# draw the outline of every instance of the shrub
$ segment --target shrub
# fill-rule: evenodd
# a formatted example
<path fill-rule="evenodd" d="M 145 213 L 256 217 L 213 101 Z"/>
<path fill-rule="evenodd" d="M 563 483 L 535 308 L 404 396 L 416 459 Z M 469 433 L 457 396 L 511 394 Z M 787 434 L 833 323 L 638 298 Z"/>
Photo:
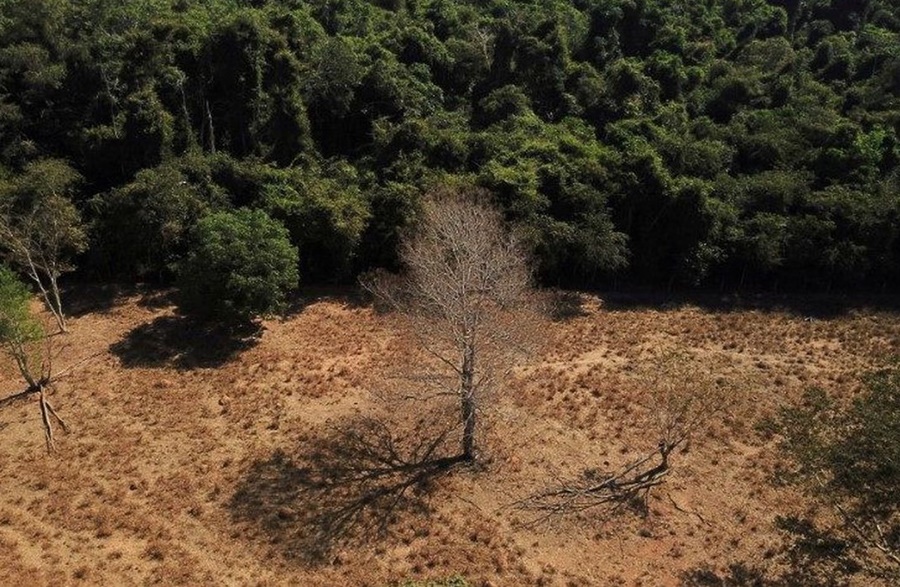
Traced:
<path fill-rule="evenodd" d="M 255 316 L 270 314 L 284 307 L 287 294 L 298 285 L 298 249 L 290 244 L 287 230 L 262 211 L 242 209 L 232 212 L 218 212 L 202 218 L 193 232 L 191 249 L 179 268 L 179 279 L 181 290 L 181 309 L 188 314 L 204 320 L 233 321 L 251 321 Z"/>

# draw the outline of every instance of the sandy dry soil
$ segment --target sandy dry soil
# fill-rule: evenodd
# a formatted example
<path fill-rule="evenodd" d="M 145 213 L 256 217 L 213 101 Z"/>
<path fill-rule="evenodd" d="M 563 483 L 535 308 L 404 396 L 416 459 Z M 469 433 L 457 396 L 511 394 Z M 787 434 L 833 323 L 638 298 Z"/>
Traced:
<path fill-rule="evenodd" d="M 0 585 L 136 584 L 325 585 L 390 585 L 407 578 L 436 578 L 461 573 L 474 585 L 677 585 L 692 568 L 724 569 L 736 561 L 763 568 L 778 564 L 783 537 L 772 525 L 776 515 L 805 509 L 803 495 L 770 482 L 778 462 L 775 442 L 758 433 L 755 424 L 813 384 L 849 398 L 859 390 L 858 375 L 900 351 L 900 316 L 866 308 L 822 313 L 772 307 L 642 303 L 635 299 L 580 296 L 570 315 L 547 326 L 547 348 L 513 371 L 485 413 L 485 466 L 439 471 L 403 466 L 405 456 L 427 440 L 414 426 L 424 407 L 384 401 L 387 377 L 415 355 L 394 320 L 345 295 L 313 295 L 287 319 L 266 321 L 260 338 L 242 343 L 194 327 L 176 314 L 164 292 L 131 292 L 115 296 L 99 289 L 82 295 L 69 334 L 55 338 L 57 369 L 79 365 L 60 382 L 52 400 L 72 429 L 59 437 L 54 455 L 45 450 L 37 401 L 21 402 L 0 412 Z M 650 493 L 645 511 L 624 511 L 610 517 L 597 510 L 535 523 L 536 514 L 513 505 L 530 494 L 589 469 L 611 470 L 654 449 L 659 436 L 654 419 L 659 388 L 690 390 L 713 386 L 727 395 L 723 411 L 699 426 L 685 450 L 675 453 L 667 482 Z M 18 390 L 11 363 L 1 362 L 0 391 Z M 384 430 L 360 419 L 374 414 L 391 423 L 392 443 L 385 442 Z M 675 355 L 677 369 L 661 367 Z"/>

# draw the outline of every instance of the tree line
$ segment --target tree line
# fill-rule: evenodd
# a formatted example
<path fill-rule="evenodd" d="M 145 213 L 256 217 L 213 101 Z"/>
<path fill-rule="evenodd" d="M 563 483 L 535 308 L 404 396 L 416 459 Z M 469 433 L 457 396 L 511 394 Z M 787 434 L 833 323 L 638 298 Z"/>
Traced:
<path fill-rule="evenodd" d="M 730 0 L 718 3 L 677 0 L 246 0 L 145 0 L 141 2 L 38 0 L 9 0 L 0 7 L 0 200 L 5 210 L 51 195 L 68 203 L 84 234 L 73 252 L 78 270 L 91 278 L 172 281 L 213 222 L 204 218 L 244 210 L 283 227 L 297 252 L 296 269 L 303 282 L 341 282 L 375 266 L 397 267 L 399 239 L 421 216 L 421 195 L 439 185 L 466 184 L 489 190 L 537 262 L 538 276 L 546 283 L 594 288 L 618 281 L 652 285 L 826 289 L 836 287 L 890 288 L 900 275 L 900 141 L 900 4 L 895 0 Z"/>

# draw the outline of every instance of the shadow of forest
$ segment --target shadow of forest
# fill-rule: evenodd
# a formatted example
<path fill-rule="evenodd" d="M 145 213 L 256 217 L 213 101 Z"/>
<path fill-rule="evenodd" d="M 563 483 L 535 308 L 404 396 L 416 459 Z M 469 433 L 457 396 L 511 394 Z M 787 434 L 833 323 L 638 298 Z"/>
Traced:
<path fill-rule="evenodd" d="M 900 313 L 900 296 L 892 294 L 813 294 L 791 293 L 778 294 L 772 293 L 721 293 L 706 291 L 686 291 L 676 292 L 642 291 L 638 289 L 612 292 L 588 292 L 602 299 L 603 308 L 608 311 L 671 310 L 692 306 L 706 311 L 724 313 L 747 311 L 757 311 L 767 313 L 785 313 L 799 318 L 829 320 L 839 318 L 857 310 L 864 309 Z M 567 292 L 569 296 L 567 312 L 572 316 L 579 316 L 577 297 L 582 294 Z"/>

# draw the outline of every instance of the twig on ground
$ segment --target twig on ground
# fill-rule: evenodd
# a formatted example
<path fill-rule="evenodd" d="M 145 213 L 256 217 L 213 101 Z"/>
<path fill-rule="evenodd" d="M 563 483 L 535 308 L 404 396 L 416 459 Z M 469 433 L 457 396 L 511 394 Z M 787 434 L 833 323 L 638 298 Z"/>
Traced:
<path fill-rule="evenodd" d="M 667 493 L 668 498 L 676 510 L 680 511 L 680 512 L 696 516 L 700 521 L 706 525 L 711 525 L 702 515 L 695 511 L 688 510 L 680 506 L 675 500 L 672 496 L 671 493 Z"/>

